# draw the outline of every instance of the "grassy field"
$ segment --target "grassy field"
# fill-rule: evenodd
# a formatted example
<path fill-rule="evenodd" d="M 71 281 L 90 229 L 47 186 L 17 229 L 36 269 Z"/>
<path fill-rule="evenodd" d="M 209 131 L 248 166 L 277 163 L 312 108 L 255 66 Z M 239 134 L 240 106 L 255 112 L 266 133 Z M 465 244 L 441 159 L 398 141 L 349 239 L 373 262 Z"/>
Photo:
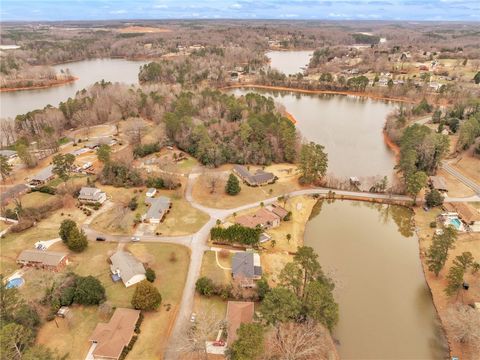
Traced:
<path fill-rule="evenodd" d="M 39 192 L 31 192 L 24 195 L 20 198 L 20 200 L 22 207 L 26 208 L 31 207 L 36 207 L 47 202 L 56 198 L 54 195 L 47 194 Z M 12 201 L 8 204 L 7 208 L 11 208 L 11 209 L 15 208 L 16 205 L 14 201 Z"/>
<path fill-rule="evenodd" d="M 226 195 L 224 190 L 226 182 L 231 171 L 231 166 L 225 166 L 213 176 L 212 173 L 200 175 L 193 187 L 192 195 L 197 202 L 209 207 L 226 209 L 236 207 L 264 199 L 282 195 L 288 192 L 301 188 L 298 182 L 298 177 L 295 171 L 295 167 L 290 164 L 278 164 L 266 167 L 265 171 L 273 172 L 279 178 L 276 183 L 269 185 L 258 187 L 251 187 L 241 183 L 241 192 L 235 196 L 230 196 Z M 217 190 L 213 193 L 210 192 L 210 180 L 212 176 L 218 177 Z M 256 167 L 251 167 L 250 171 L 254 172 Z"/>
<path fill-rule="evenodd" d="M 140 244 L 129 244 L 125 250 L 131 251 L 137 258 L 156 271 L 157 278 L 154 283 L 162 294 L 162 307 L 157 311 L 146 314 L 142 327 L 142 333 L 127 359 L 157 359 L 161 357 L 180 301 L 187 272 L 190 254 L 188 249 L 179 245 L 158 243 Z M 110 278 L 109 267 L 107 259 L 116 249 L 118 245 L 113 243 L 91 243 L 85 252 L 72 255 L 69 269 L 83 276 L 92 275 L 98 278 L 106 288 L 107 299 L 114 307 L 131 307 L 130 302 L 135 286 L 126 289 L 122 283 L 113 283 Z M 54 322 L 46 323 L 41 329 L 37 340 L 51 348 L 56 348 L 61 354 L 65 353 L 76 354 L 70 359 L 84 358 L 89 347 L 88 338 L 96 325 L 100 320 L 96 313 L 96 307 L 74 307 L 75 315 L 73 325 L 64 324 L 60 326 L 62 333 L 62 337 L 55 337 L 54 333 L 59 331 Z M 61 244 L 54 244 L 55 250 L 60 250 L 65 246 Z"/>

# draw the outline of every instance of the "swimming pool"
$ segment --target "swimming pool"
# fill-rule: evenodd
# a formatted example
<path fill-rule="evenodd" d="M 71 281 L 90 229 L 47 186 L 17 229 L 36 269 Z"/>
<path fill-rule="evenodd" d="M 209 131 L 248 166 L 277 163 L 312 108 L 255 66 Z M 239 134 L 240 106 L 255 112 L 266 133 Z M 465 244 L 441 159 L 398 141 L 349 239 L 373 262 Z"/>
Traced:
<path fill-rule="evenodd" d="M 19 277 L 18 278 L 14 278 L 8 281 L 6 285 L 7 290 L 8 289 L 21 287 L 25 282 L 23 278 Z"/>
<path fill-rule="evenodd" d="M 450 224 L 454 226 L 457 230 L 460 230 L 462 226 L 462 222 L 457 218 L 450 218 L 449 221 Z"/>

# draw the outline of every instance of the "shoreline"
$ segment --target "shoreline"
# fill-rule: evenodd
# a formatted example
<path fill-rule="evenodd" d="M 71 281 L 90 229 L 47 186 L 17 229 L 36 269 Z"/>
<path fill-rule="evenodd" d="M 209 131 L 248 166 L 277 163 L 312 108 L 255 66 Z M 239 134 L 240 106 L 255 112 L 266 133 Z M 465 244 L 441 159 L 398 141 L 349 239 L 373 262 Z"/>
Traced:
<path fill-rule="evenodd" d="M 394 97 L 390 97 L 382 96 L 371 93 L 363 92 L 345 91 L 323 90 L 312 90 L 293 88 L 281 86 L 275 86 L 255 84 L 234 84 L 232 85 L 225 86 L 219 89 L 222 90 L 226 90 L 242 88 L 249 88 L 266 90 L 281 91 L 294 92 L 306 94 L 313 94 L 348 95 L 364 97 L 376 100 L 391 101 L 405 103 L 416 103 L 416 101 L 404 98 Z"/>
<path fill-rule="evenodd" d="M 29 87 L 1 88 L 0 87 L 0 92 L 7 92 L 26 91 L 31 90 L 46 89 L 50 88 L 57 87 L 69 84 L 79 80 L 78 76 L 73 78 L 66 80 L 64 80 L 56 81 L 50 84 L 46 85 L 37 85 Z"/>

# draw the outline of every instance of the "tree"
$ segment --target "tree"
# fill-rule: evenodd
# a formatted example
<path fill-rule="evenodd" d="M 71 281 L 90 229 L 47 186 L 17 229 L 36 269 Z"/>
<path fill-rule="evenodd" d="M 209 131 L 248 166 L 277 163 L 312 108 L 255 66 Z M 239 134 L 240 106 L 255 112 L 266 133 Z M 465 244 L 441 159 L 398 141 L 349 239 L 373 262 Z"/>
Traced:
<path fill-rule="evenodd" d="M 429 248 L 427 252 L 427 263 L 429 271 L 433 271 L 437 277 L 440 271 L 442 270 L 448 258 L 448 254 L 449 250 L 454 248 L 454 244 L 457 237 L 457 233 L 456 229 L 452 226 L 448 226 L 444 229 L 442 234 L 434 234 L 432 239 L 432 243 Z"/>
<path fill-rule="evenodd" d="M 208 297 L 212 295 L 214 291 L 215 287 L 214 283 L 213 282 L 210 278 L 206 277 L 200 277 L 196 282 L 195 289 L 196 287 L 196 291 L 200 293 L 200 294 Z"/>
<path fill-rule="evenodd" d="M 110 146 L 106 145 L 107 144 L 103 144 L 98 147 L 96 152 L 98 160 L 105 164 L 109 162 L 111 157 L 111 150 Z"/>
<path fill-rule="evenodd" d="M 324 147 L 311 141 L 310 143 L 302 145 L 300 155 L 300 162 L 299 167 L 300 175 L 300 182 L 304 184 L 310 184 L 316 182 L 326 174 L 328 163 L 328 156 L 324 151 Z"/>
<path fill-rule="evenodd" d="M 1 359 L 10 360 L 21 360 L 23 354 L 28 347 L 33 344 L 34 340 L 34 336 L 33 332 L 29 329 L 21 325 L 13 323 L 11 323 L 2 327 L 0 334 L 0 347 Z"/>
<path fill-rule="evenodd" d="M 304 310 L 306 317 L 312 319 L 321 323 L 331 331 L 338 321 L 339 317 L 339 308 L 334 299 L 333 294 L 329 285 L 320 281 L 313 281 L 308 284 L 305 290 Z"/>
<path fill-rule="evenodd" d="M 473 79 L 475 83 L 476 84 L 480 84 L 480 71 L 476 73 Z"/>
<path fill-rule="evenodd" d="M 451 296 L 457 293 L 462 288 L 464 275 L 468 268 L 473 265 L 474 261 L 472 254 L 469 252 L 464 252 L 460 255 L 453 261 L 453 266 L 449 270 L 447 277 L 448 284 L 445 290 L 447 295 Z"/>
<path fill-rule="evenodd" d="M 226 184 L 225 191 L 227 194 L 233 196 L 239 194 L 241 190 L 240 184 L 238 179 L 234 174 L 230 174 L 228 180 Z"/>
<path fill-rule="evenodd" d="M 257 281 L 256 286 L 257 284 L 257 293 L 259 300 L 263 300 L 267 293 L 271 290 L 267 280 L 263 277 L 261 279 Z"/>
<path fill-rule="evenodd" d="M 18 156 L 22 161 L 28 168 L 32 168 L 36 166 L 38 162 L 37 158 L 31 154 L 26 143 L 21 142 L 16 145 L 16 149 Z"/>
<path fill-rule="evenodd" d="M 101 283 L 98 279 L 92 276 L 88 276 L 86 277 L 80 277 L 76 280 L 76 284 L 74 296 L 74 302 L 83 305 L 97 305 L 105 300 L 105 289 Z"/>
<path fill-rule="evenodd" d="M 416 205 L 416 200 L 419 192 L 425 187 L 427 183 L 428 177 L 426 173 L 422 171 L 418 171 L 414 173 L 407 176 L 406 180 L 407 192 L 414 197 L 414 205 Z"/>
<path fill-rule="evenodd" d="M 76 227 L 69 232 L 67 243 L 67 247 L 71 250 L 75 252 L 81 252 L 85 250 L 88 246 L 88 241 L 86 236 L 82 229 L 80 230 Z"/>
<path fill-rule="evenodd" d="M 148 282 L 152 283 L 154 282 L 156 278 L 156 274 L 155 272 L 152 268 L 148 267 L 146 270 L 146 273 L 145 273 L 147 281 L 150 281 Z"/>
<path fill-rule="evenodd" d="M 57 154 L 52 158 L 53 167 L 52 172 L 58 176 L 64 181 L 68 180 L 71 171 L 73 167 L 73 164 L 75 160 L 75 156 L 72 154 Z"/>
<path fill-rule="evenodd" d="M 140 310 L 150 311 L 158 309 L 161 303 L 162 299 L 161 295 L 156 287 L 147 281 L 144 280 L 136 285 L 134 293 L 132 297 L 131 303 L 134 308 Z"/>
<path fill-rule="evenodd" d="M 427 193 L 425 197 L 425 202 L 428 207 L 432 207 L 439 206 L 443 204 L 444 198 L 442 194 L 438 190 L 434 189 L 433 189 Z"/>
<path fill-rule="evenodd" d="M 248 324 L 241 324 L 237 332 L 238 339 L 231 345 L 229 352 L 229 359 L 234 360 L 254 360 L 259 358 L 263 354 L 264 344 L 264 329 L 262 325 L 258 323 L 250 323 Z"/>
<path fill-rule="evenodd" d="M 23 300 L 19 297 L 18 288 L 8 288 L 4 286 L 0 286 L 0 323 L 4 324 L 5 323 L 14 320 L 14 317 L 17 310 L 23 304 Z M 0 285 L 5 283 L 4 279 L 3 274 L 0 274 Z"/>
<path fill-rule="evenodd" d="M 42 345 L 34 345 L 26 350 L 22 357 L 22 360 L 60 360 L 62 359 L 48 348 Z"/>
<path fill-rule="evenodd" d="M 12 166 L 8 161 L 7 157 L 0 155 L 0 174 L 2 178 L 2 181 L 5 182 L 6 180 L 10 175 L 13 167 Z"/>
<path fill-rule="evenodd" d="M 447 309 L 445 318 L 448 329 L 454 340 L 463 343 L 470 344 L 474 351 L 480 350 L 480 312 L 477 310 L 467 305 L 460 304 L 451 307 Z"/>
<path fill-rule="evenodd" d="M 77 227 L 76 223 L 72 220 L 68 219 L 64 219 L 60 225 L 59 234 L 60 237 L 64 243 L 67 243 L 71 230 Z"/>
<path fill-rule="evenodd" d="M 285 288 L 279 287 L 273 289 L 267 293 L 262 303 L 261 312 L 266 321 L 271 324 L 275 324 L 278 322 L 284 322 L 297 319 L 300 316 L 301 306 L 300 302 L 293 292 Z"/>

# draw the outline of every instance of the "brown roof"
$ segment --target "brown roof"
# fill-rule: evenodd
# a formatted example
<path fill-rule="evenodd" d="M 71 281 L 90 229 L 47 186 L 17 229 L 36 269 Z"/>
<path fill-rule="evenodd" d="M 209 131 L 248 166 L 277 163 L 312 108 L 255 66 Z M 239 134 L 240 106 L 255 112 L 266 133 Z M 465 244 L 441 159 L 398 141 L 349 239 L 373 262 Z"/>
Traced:
<path fill-rule="evenodd" d="M 279 220 L 279 216 L 268 210 L 264 208 L 258 209 L 258 211 L 251 215 L 245 215 L 241 216 L 236 219 L 236 223 L 249 228 L 254 228 L 258 225 L 264 225 L 269 223 L 273 223 L 275 220 Z"/>
<path fill-rule="evenodd" d="M 279 205 L 275 204 L 272 204 L 271 209 L 272 212 L 277 215 L 282 219 L 286 217 L 288 215 L 288 211 L 284 208 Z"/>
<path fill-rule="evenodd" d="M 36 250 L 23 250 L 20 254 L 17 259 L 18 262 L 27 263 L 40 263 L 47 266 L 57 266 L 67 255 L 67 253 L 59 252 L 48 251 Z"/>
<path fill-rule="evenodd" d="M 125 308 L 117 308 L 108 323 L 99 323 L 90 337 L 90 341 L 98 343 L 93 353 L 93 357 L 100 357 L 118 359 L 123 351 L 124 347 L 128 345 L 133 336 L 135 327 L 141 311 Z"/>
<path fill-rule="evenodd" d="M 467 223 L 471 223 L 473 222 L 480 221 L 480 212 L 470 205 L 466 203 L 454 203 L 453 205 L 456 210 L 456 211 L 462 219 L 464 221 Z"/>
<path fill-rule="evenodd" d="M 227 305 L 227 314 L 226 318 L 228 325 L 228 331 L 227 344 L 230 346 L 237 338 L 237 331 L 242 323 L 250 323 L 253 321 L 254 309 L 254 302 L 245 302 L 229 301 Z"/>
<path fill-rule="evenodd" d="M 441 176 L 430 176 L 430 181 L 432 185 L 432 187 L 438 190 L 441 190 L 448 191 L 445 178 Z"/>

